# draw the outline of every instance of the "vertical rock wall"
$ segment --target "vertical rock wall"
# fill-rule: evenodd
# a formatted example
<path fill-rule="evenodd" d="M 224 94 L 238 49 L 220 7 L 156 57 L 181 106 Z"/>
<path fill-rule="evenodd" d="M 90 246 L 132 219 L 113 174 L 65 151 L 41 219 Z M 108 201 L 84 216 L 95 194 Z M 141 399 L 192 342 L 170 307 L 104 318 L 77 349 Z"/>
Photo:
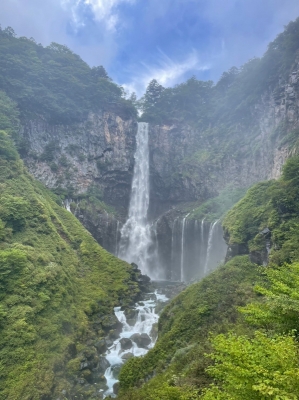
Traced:
<path fill-rule="evenodd" d="M 81 124 L 67 125 L 50 125 L 41 119 L 25 121 L 21 130 L 21 134 L 24 145 L 24 158 L 29 171 L 49 188 L 61 188 L 81 194 L 87 192 L 89 188 L 95 187 L 98 195 L 102 195 L 103 200 L 109 204 L 126 211 L 129 201 L 134 160 L 135 145 L 135 138 L 138 124 L 133 120 L 124 120 L 113 113 L 99 111 L 98 113 L 90 113 L 88 119 Z"/>

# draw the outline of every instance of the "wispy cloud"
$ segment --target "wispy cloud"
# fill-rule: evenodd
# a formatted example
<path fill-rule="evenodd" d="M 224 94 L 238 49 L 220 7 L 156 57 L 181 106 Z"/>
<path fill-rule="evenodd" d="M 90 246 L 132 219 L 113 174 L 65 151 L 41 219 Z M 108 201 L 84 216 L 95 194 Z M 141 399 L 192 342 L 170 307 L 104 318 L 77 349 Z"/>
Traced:
<path fill-rule="evenodd" d="M 202 64 L 196 51 L 194 50 L 186 57 L 184 61 L 180 62 L 173 61 L 170 57 L 165 54 L 162 50 L 158 49 L 159 56 L 158 61 L 153 65 L 143 63 L 139 63 L 143 66 L 143 72 L 139 73 L 132 81 L 123 84 L 123 86 L 128 93 L 134 92 L 139 96 L 143 95 L 148 84 L 152 79 L 156 79 L 161 85 L 166 87 L 171 86 L 182 80 L 189 71 L 204 71 L 208 70 L 212 67 L 207 64 Z"/>
<path fill-rule="evenodd" d="M 62 0 L 63 6 L 71 9 L 73 24 L 77 27 L 84 26 L 84 20 L 82 16 L 82 9 L 87 8 L 91 11 L 93 15 L 95 20 L 103 24 L 108 31 L 111 32 L 115 31 L 119 22 L 118 9 L 117 11 L 118 6 L 122 3 L 126 3 L 133 4 L 137 0 Z"/>

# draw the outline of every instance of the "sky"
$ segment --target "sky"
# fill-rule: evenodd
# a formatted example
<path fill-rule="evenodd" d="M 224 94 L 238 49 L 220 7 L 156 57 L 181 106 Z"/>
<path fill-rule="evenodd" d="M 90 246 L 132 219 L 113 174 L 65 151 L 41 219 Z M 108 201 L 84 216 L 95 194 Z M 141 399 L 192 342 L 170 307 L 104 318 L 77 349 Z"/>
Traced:
<path fill-rule="evenodd" d="M 2 27 L 12 26 L 18 36 L 32 37 L 39 43 L 46 45 L 56 42 L 66 45 L 91 66 L 103 65 L 112 79 L 124 87 L 128 95 L 134 91 L 141 97 L 151 79 L 157 79 L 159 83 L 166 87 L 181 83 L 194 75 L 199 79 L 217 81 L 223 72 L 234 66 L 240 66 L 251 58 L 260 56 L 266 51 L 268 43 L 274 39 L 290 21 L 299 17 L 299 0 L 0 0 L 0 23 Z"/>

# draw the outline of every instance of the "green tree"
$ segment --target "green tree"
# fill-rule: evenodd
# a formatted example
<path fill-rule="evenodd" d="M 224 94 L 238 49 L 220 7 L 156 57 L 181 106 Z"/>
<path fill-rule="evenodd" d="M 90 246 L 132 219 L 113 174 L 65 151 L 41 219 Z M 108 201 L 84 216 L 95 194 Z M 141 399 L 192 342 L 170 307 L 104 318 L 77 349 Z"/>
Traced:
<path fill-rule="evenodd" d="M 263 302 L 255 302 L 251 303 L 246 306 L 239 309 L 245 316 L 247 321 L 255 325 L 281 332 L 289 332 L 293 330 L 299 330 L 299 263 L 296 262 L 289 265 L 285 265 L 278 267 L 268 267 L 263 271 L 266 278 L 264 285 L 256 286 L 255 291 L 264 296 Z"/>
<path fill-rule="evenodd" d="M 157 104 L 161 98 L 163 91 L 165 90 L 163 86 L 159 84 L 157 80 L 153 79 L 149 84 L 146 90 L 143 101 L 143 107 L 144 111 L 148 111 L 157 105 Z"/>
<path fill-rule="evenodd" d="M 22 229 L 25 224 L 27 219 L 29 215 L 29 203 L 25 198 L 8 195 L 0 197 L 0 217 L 7 225 L 12 227 L 16 231 Z"/>
<path fill-rule="evenodd" d="M 254 337 L 250 338 L 245 336 L 237 336 L 233 334 L 216 336 L 212 341 L 214 352 L 210 357 L 214 360 L 214 365 L 209 367 L 208 372 L 215 378 L 216 383 L 207 389 L 205 393 L 200 399 L 205 400 L 294 400 L 298 399 L 299 391 L 299 378 L 298 347 L 293 337 L 287 336 L 277 336 L 270 338 L 260 332 L 256 332 Z"/>
<path fill-rule="evenodd" d="M 96 66 L 98 67 L 93 67 L 91 70 L 91 74 L 94 79 L 103 78 L 109 80 L 111 80 L 108 75 L 104 67 L 102 66 Z"/>
<path fill-rule="evenodd" d="M 0 157 L 5 160 L 16 160 L 20 157 L 19 156 L 9 137 L 5 131 L 0 130 Z M 0 117 L 1 119 L 1 114 Z"/>

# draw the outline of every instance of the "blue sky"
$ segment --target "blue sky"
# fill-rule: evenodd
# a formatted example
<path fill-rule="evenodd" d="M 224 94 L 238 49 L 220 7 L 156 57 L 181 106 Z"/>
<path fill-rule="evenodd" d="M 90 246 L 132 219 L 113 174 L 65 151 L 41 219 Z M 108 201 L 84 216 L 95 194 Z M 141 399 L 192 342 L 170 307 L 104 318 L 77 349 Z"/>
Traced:
<path fill-rule="evenodd" d="M 293 0 L 24 0 L 1 0 L 0 13 L 0 22 L 3 27 L 11 25 L 19 36 L 33 37 L 46 46 L 53 41 L 65 44 L 78 54 L 91 65 L 103 65 L 115 82 L 123 85 L 128 92 L 136 91 L 138 95 L 142 95 L 149 81 L 155 77 L 163 86 L 172 86 L 185 80 L 194 75 L 199 79 L 217 81 L 223 72 L 234 65 L 239 66 L 254 56 L 261 56 L 265 51 L 269 42 L 274 39 L 287 23 L 299 17 L 299 0 Z"/>

